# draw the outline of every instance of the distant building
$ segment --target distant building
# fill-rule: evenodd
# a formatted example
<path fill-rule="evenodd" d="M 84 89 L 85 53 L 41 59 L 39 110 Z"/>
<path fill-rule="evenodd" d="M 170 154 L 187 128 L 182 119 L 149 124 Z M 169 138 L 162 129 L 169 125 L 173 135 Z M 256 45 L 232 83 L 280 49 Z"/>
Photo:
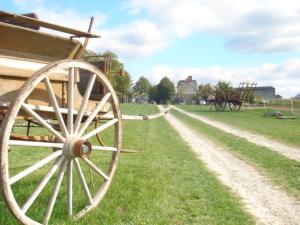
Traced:
<path fill-rule="evenodd" d="M 190 104 L 194 103 L 196 95 L 197 95 L 197 89 L 198 89 L 196 80 L 194 80 L 193 81 L 192 76 L 188 76 L 185 80 L 182 80 L 178 81 L 177 86 L 177 94 L 182 97 L 183 100 L 185 104 Z"/>
<path fill-rule="evenodd" d="M 147 104 L 149 102 L 149 98 L 148 94 L 144 93 L 141 93 L 143 94 L 133 97 L 132 101 L 133 103 L 142 104 Z"/>
<path fill-rule="evenodd" d="M 293 98 L 296 99 L 300 99 L 300 93 L 298 94 Z"/>
<path fill-rule="evenodd" d="M 270 100 L 275 98 L 275 88 L 271 86 L 262 86 L 260 87 L 256 87 L 254 92 L 254 96 L 258 96 L 262 98 L 262 100 Z"/>

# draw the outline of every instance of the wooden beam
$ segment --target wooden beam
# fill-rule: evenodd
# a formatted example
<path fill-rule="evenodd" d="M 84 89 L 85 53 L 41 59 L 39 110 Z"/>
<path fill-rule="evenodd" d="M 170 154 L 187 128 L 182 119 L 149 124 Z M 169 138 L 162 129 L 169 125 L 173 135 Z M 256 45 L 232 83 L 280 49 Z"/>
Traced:
<path fill-rule="evenodd" d="M 56 24 L 50 23 L 36 19 L 20 15 L 10 13 L 2 11 L 0 11 L 0 17 L 10 18 L 10 17 L 17 21 L 32 25 L 34 25 L 50 29 L 66 33 L 74 35 L 78 37 L 98 38 L 101 36 L 93 34 L 86 32 L 80 31 L 75 29 L 64 27 Z"/>

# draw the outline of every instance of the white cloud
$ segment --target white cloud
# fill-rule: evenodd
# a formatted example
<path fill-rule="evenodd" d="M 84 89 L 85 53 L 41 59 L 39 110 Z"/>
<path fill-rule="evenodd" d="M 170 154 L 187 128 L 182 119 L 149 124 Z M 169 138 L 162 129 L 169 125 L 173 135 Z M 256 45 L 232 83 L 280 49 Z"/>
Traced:
<path fill-rule="evenodd" d="M 122 58 L 133 58 L 145 56 L 162 49 L 167 45 L 167 40 L 156 26 L 156 25 L 148 21 L 144 20 L 138 20 L 130 23 L 124 24 L 120 26 L 109 29 L 104 29 L 100 32 L 103 37 L 99 40 L 95 40 L 91 41 L 90 48 L 100 51 L 110 50 L 118 55 Z"/>
<path fill-rule="evenodd" d="M 271 85 L 275 87 L 277 94 L 283 95 L 285 97 L 289 97 L 294 96 L 298 93 L 300 93 L 300 78 L 299 74 L 300 68 L 300 58 L 292 58 L 278 65 L 274 64 L 266 64 L 256 67 L 241 67 L 228 69 L 217 66 L 205 68 L 183 68 L 173 69 L 170 67 L 163 65 L 153 66 L 151 73 L 146 77 L 149 77 L 151 82 L 155 84 L 159 82 L 162 77 L 167 76 L 176 84 L 178 80 L 186 78 L 188 76 L 193 76 L 193 78 L 197 80 L 198 84 L 203 83 L 210 83 L 215 84 L 219 80 L 231 81 L 234 86 L 238 86 L 239 82 L 247 81 L 252 82 L 257 82 L 259 86 Z"/>
<path fill-rule="evenodd" d="M 90 16 L 79 14 L 79 13 L 72 10 L 67 10 L 49 9 L 41 6 L 35 8 L 34 11 L 38 16 L 38 18 L 45 21 L 50 22 L 64 26 L 73 28 L 84 31 L 87 31 L 89 24 L 90 20 Z M 104 14 L 99 12 L 95 12 L 91 13 L 95 18 L 93 27 L 97 29 L 100 26 L 104 24 L 107 18 L 108 17 Z"/>
<path fill-rule="evenodd" d="M 88 49 L 98 52 L 103 52 L 107 50 L 114 52 L 121 58 L 136 58 L 145 56 L 162 49 L 167 45 L 167 39 L 157 27 L 155 24 L 145 20 L 138 20 L 120 25 L 112 28 L 103 28 L 107 19 L 107 15 L 97 12 L 90 13 L 95 17 L 92 33 L 98 34 L 102 37 L 99 39 L 91 39 L 89 44 Z M 48 9 L 40 5 L 33 10 L 37 13 L 39 19 L 69 27 L 85 31 L 88 28 L 90 17 L 71 10 Z M 56 34 L 58 32 L 49 31 Z"/>
<path fill-rule="evenodd" d="M 29 4 L 40 4 L 44 1 L 42 0 L 13 0 L 14 3 L 19 6 L 25 6 Z"/>
<path fill-rule="evenodd" d="M 231 49 L 247 52 L 261 52 L 288 51 L 293 50 L 300 51 L 300 0 L 243 0 L 243 1 L 229 0 L 152 0 L 150 5 L 148 0 L 128 0 L 127 4 L 132 13 L 147 12 L 163 31 L 174 34 L 179 37 L 184 37 L 196 32 L 203 32 L 225 36 L 229 39 L 228 46 Z"/>

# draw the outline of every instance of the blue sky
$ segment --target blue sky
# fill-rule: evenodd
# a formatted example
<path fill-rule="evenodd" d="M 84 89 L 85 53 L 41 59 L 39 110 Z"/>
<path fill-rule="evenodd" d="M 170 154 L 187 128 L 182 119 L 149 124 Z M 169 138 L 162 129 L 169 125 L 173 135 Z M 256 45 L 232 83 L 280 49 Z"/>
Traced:
<path fill-rule="evenodd" d="M 131 75 L 133 80 L 137 80 L 140 75 L 147 76 L 152 83 L 157 83 L 164 75 L 169 77 L 175 82 L 191 74 L 200 83 L 209 82 L 213 84 L 219 80 L 230 80 L 234 86 L 243 81 L 254 81 L 261 85 L 272 85 L 276 88 L 277 93 L 289 98 L 300 92 L 300 2 L 293 0 L 245 0 L 241 1 L 227 0 L 136 0 L 112 1 L 92 0 L 86 1 L 22 0 L 0 1 L 1 10 L 18 13 L 37 12 L 41 19 L 83 30 L 87 29 L 90 16 L 95 16 L 96 22 L 93 31 L 100 34 L 103 38 L 92 41 L 89 48 L 100 53 L 109 50 L 117 54 Z"/>

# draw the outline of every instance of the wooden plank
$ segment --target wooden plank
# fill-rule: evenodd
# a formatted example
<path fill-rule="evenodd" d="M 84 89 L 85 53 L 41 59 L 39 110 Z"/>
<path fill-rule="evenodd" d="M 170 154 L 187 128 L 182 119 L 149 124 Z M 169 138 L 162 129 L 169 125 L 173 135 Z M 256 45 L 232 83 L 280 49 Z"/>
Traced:
<path fill-rule="evenodd" d="M 81 47 L 81 43 L 73 39 L 70 39 L 55 35 L 37 31 L 0 22 L 0 52 L 2 55 L 25 58 L 42 61 L 51 62 L 71 57 L 77 54 Z"/>
<path fill-rule="evenodd" d="M 26 24 L 34 25 L 50 29 L 66 33 L 74 35 L 79 37 L 98 38 L 101 36 L 97 35 L 81 31 L 74 29 L 61 26 L 56 24 L 50 23 L 40 20 L 24 16 L 15 14 L 8 13 L 3 11 L 0 11 L 0 17 L 4 17 L 9 18 L 9 17 L 13 18 L 18 21 L 21 22 L 28 23 Z"/>
<path fill-rule="evenodd" d="M 22 22 L 23 21 L 18 21 L 18 19 L 14 17 L 2 15 L 1 17 L 0 15 L 0 21 L 3 22 L 19 26 L 25 27 L 30 29 L 39 30 L 40 27 L 39 26 L 26 23 Z M 24 16 L 32 18 L 38 19 L 36 14 L 34 13 L 30 13 L 26 14 L 22 14 L 22 16 Z"/>
<path fill-rule="evenodd" d="M 47 65 L 47 63 L 42 61 L 38 61 L 22 59 L 13 57 L 8 57 L 0 55 L 0 76 L 8 76 L 15 77 L 11 79 L 16 79 L 16 77 L 25 78 L 29 78 L 31 76 L 37 71 L 43 67 Z M 64 70 L 56 70 L 51 74 L 50 79 L 50 80 L 63 81 L 68 81 L 68 75 L 66 71 Z M 79 82 L 79 76 L 76 76 L 76 82 Z"/>

